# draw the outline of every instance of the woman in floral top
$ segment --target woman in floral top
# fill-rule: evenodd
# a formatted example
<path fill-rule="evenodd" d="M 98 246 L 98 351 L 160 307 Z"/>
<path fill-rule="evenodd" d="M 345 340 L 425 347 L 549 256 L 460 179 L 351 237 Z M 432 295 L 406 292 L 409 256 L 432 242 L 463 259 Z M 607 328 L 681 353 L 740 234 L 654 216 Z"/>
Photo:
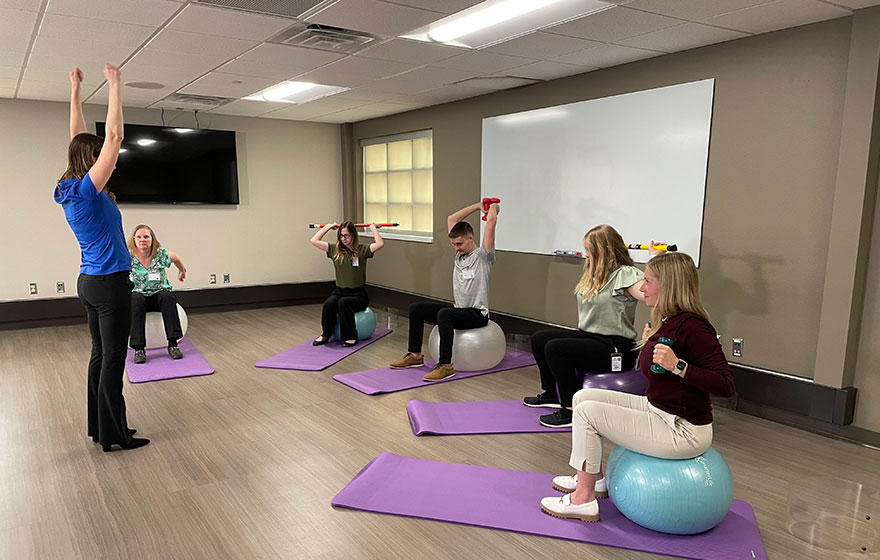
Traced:
<path fill-rule="evenodd" d="M 132 321 L 130 335 L 130 345 L 135 351 L 134 363 L 146 363 L 145 346 L 145 327 L 146 313 L 152 311 L 161 311 L 168 343 L 168 354 L 173 359 L 179 359 L 184 356 L 176 344 L 183 335 L 177 309 L 177 298 L 171 291 L 171 286 L 165 270 L 173 264 L 177 267 L 179 281 L 184 281 L 186 274 L 186 268 L 178 255 L 161 247 L 153 231 L 149 226 L 142 224 L 135 228 L 128 242 L 128 247 L 131 254 L 131 280 L 134 285 L 131 296 Z"/>

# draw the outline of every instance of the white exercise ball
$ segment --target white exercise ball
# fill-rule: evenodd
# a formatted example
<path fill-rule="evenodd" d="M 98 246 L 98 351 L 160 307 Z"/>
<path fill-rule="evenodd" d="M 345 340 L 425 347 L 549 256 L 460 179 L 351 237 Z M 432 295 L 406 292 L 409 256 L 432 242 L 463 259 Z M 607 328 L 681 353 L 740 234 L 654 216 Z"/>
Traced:
<path fill-rule="evenodd" d="M 146 348 L 155 348 L 166 347 L 168 343 L 161 312 L 148 312 L 146 315 L 145 330 Z M 188 325 L 186 312 L 178 302 L 177 309 L 182 332 L 185 337 Z"/>
<path fill-rule="evenodd" d="M 506 339 L 503 330 L 494 322 L 490 320 L 485 327 L 471 329 L 455 330 L 454 335 L 452 359 L 454 367 L 457 371 L 481 371 L 489 369 L 499 364 L 504 357 L 506 349 Z M 438 326 L 435 325 L 430 334 L 428 345 L 429 353 L 436 363 L 439 359 L 440 336 Z"/>

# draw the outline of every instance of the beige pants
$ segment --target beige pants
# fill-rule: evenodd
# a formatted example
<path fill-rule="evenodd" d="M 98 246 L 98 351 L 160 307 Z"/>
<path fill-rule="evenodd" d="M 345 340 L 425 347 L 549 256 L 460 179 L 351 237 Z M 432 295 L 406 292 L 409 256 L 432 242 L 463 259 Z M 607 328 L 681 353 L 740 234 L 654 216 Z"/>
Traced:
<path fill-rule="evenodd" d="M 570 464 L 574 469 L 594 474 L 600 472 L 603 454 L 602 437 L 633 451 L 650 456 L 669 459 L 685 459 L 697 456 L 706 451 L 711 444 L 713 435 L 712 425 L 695 425 L 677 416 L 658 409 L 648 402 L 647 397 L 634 395 L 608 390 L 587 388 L 577 392 L 573 397 L 572 449 Z"/>

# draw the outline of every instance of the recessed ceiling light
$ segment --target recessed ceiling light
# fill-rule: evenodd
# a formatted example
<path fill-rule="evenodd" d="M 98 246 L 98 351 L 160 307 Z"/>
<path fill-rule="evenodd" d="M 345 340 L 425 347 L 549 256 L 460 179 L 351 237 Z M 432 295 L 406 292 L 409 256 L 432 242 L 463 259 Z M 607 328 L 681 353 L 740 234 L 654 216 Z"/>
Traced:
<path fill-rule="evenodd" d="M 142 89 L 153 90 L 162 89 L 166 86 L 164 84 L 156 82 L 149 82 L 145 81 L 143 82 L 133 81 L 131 82 L 125 82 L 124 85 L 129 88 Z"/>
<path fill-rule="evenodd" d="M 153 139 L 140 139 L 136 141 L 137 144 L 141 146 L 148 146 L 153 144 L 157 141 Z"/>
<path fill-rule="evenodd" d="M 402 37 L 427 42 L 435 42 L 470 48 L 482 48 L 533 32 L 537 30 L 599 12 L 614 7 L 614 4 L 599 0 L 488 0 L 439 20 Z"/>
<path fill-rule="evenodd" d="M 303 103 L 345 91 L 349 89 L 345 87 L 331 86 L 305 82 L 285 81 L 268 88 L 249 96 L 242 98 L 246 100 L 261 101 L 281 102 L 288 103 Z"/>

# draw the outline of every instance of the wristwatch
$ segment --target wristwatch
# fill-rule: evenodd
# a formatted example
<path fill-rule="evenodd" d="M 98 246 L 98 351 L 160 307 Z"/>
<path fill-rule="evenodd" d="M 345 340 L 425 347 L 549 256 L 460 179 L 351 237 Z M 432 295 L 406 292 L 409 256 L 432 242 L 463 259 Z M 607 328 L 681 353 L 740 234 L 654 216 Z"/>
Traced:
<path fill-rule="evenodd" d="M 675 365 L 673 373 L 678 376 L 682 378 L 685 368 L 687 367 L 687 363 L 683 360 L 679 359 L 676 365 Z"/>

